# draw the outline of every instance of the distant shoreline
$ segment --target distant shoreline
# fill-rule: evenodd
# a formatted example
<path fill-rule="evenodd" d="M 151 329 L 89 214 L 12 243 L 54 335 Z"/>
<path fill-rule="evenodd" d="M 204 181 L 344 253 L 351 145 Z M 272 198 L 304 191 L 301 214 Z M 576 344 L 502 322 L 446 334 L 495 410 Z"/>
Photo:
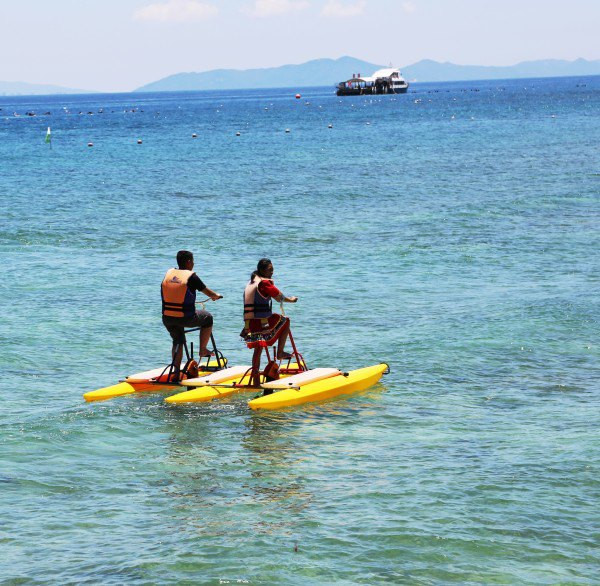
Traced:
<path fill-rule="evenodd" d="M 254 92 L 278 90 L 293 93 L 298 90 L 305 91 L 330 89 L 333 95 L 335 91 L 335 84 L 329 85 L 299 86 L 286 86 L 234 88 L 188 90 L 167 90 L 145 91 L 115 92 L 99 92 L 83 91 L 79 93 L 18 94 L 0 93 L 0 109 L 3 100 L 10 98 L 35 98 L 62 97 L 66 98 L 84 96 L 88 97 L 99 96 L 134 96 L 138 97 L 160 94 L 202 94 L 240 91 L 245 92 L 249 91 Z M 600 77 L 600 73 L 592 75 L 570 75 L 529 77 L 475 79 L 432 81 L 412 81 L 408 93 L 416 93 L 418 87 L 432 85 L 439 85 L 467 83 L 476 83 L 528 81 L 559 79 L 579 79 Z"/>
<path fill-rule="evenodd" d="M 240 70 L 234 69 L 219 69 L 200 72 L 176 73 L 127 91 L 106 92 L 80 89 L 44 84 L 0 81 L 0 96 L 13 96 L 105 94 L 206 91 L 275 89 L 292 88 L 299 91 L 314 87 L 332 87 L 356 73 L 369 74 L 385 66 L 346 56 L 335 59 L 316 59 L 300 64 L 291 64 L 275 67 Z M 428 58 L 400 68 L 404 78 L 411 83 L 436 83 L 451 82 L 574 77 L 600 76 L 600 60 L 588 60 L 580 58 L 572 61 L 553 59 L 520 62 L 514 65 L 502 66 L 460 65 L 448 62 L 441 63 Z"/>

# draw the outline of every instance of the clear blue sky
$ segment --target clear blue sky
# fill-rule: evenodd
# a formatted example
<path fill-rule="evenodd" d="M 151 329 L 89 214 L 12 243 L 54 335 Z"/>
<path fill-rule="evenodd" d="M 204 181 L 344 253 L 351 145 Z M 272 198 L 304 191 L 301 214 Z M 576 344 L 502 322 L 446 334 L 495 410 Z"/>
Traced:
<path fill-rule="evenodd" d="M 376 63 L 404 66 L 425 58 L 462 64 L 509 65 L 525 60 L 552 58 L 567 59 L 600 59 L 600 0 L 195 0 L 0 0 L 0 80 L 56 84 L 75 88 L 105 91 L 127 91 L 173 73 L 224 68 L 244 69 L 298 63 L 317 58 L 348 55 Z"/>

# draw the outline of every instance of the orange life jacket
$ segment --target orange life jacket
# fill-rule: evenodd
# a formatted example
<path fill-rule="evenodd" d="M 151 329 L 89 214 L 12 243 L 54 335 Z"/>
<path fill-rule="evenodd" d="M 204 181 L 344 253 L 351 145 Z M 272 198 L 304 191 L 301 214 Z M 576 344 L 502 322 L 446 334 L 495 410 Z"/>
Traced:
<path fill-rule="evenodd" d="M 188 282 L 194 271 L 173 268 L 168 270 L 161 284 L 162 312 L 163 316 L 178 317 L 190 317 L 194 315 L 195 311 L 195 306 L 196 292 L 192 290 L 188 287 Z"/>
<path fill-rule="evenodd" d="M 271 298 L 262 296 L 258 290 L 259 283 L 264 279 L 256 275 L 253 282 L 249 282 L 246 287 L 244 293 L 244 320 L 259 318 L 269 318 L 272 314 L 272 302 Z"/>

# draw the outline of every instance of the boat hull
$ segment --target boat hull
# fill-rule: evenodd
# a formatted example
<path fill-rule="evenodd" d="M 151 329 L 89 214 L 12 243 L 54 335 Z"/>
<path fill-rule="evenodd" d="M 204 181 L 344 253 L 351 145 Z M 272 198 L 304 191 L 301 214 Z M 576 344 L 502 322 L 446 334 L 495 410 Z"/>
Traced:
<path fill-rule="evenodd" d="M 172 388 L 177 385 L 168 385 L 148 382 L 136 383 L 138 382 L 130 383 L 124 380 L 123 382 L 85 393 L 83 396 L 86 402 L 102 401 L 131 394 L 147 391 L 157 391 L 166 388 Z"/>
<path fill-rule="evenodd" d="M 251 400 L 248 404 L 252 410 L 270 410 L 299 405 L 306 403 L 320 401 L 367 389 L 377 383 L 388 368 L 388 364 L 380 364 L 351 371 L 346 374 L 325 379 L 303 386 L 298 389 L 291 389 L 283 390 Z"/>
<path fill-rule="evenodd" d="M 179 393 L 165 398 L 165 402 L 172 404 L 178 404 L 196 402 L 207 402 L 216 399 L 224 398 L 235 393 L 243 391 L 257 391 L 257 388 L 244 385 L 236 386 L 244 379 L 248 382 L 248 376 L 236 374 L 227 380 L 221 380 L 221 385 L 197 387 L 191 390 Z M 292 363 L 287 368 L 291 371 L 280 376 L 284 378 L 293 374 L 299 370 L 298 364 Z"/>
<path fill-rule="evenodd" d="M 131 394 L 143 392 L 153 392 L 177 388 L 181 385 L 178 383 L 157 382 L 152 380 L 162 375 L 168 367 L 168 365 L 128 376 L 125 380 L 117 384 L 106 387 L 85 393 L 83 396 L 86 402 L 102 401 Z M 216 367 L 218 362 L 211 360 L 208 367 Z M 201 371 L 198 375 L 199 377 L 210 372 Z"/>
<path fill-rule="evenodd" d="M 348 96 L 371 95 L 382 95 L 399 94 L 403 94 L 407 93 L 408 87 L 391 89 L 385 92 L 374 91 L 370 88 L 338 88 L 336 92 L 336 96 Z"/>
<path fill-rule="evenodd" d="M 232 385 L 230 386 L 211 386 L 199 387 L 164 398 L 166 403 L 173 404 L 177 404 L 197 402 L 207 402 L 212 400 L 226 397 L 236 392 L 250 389 L 250 387 L 234 387 L 233 384 L 239 384 L 242 377 L 238 376 L 228 381 L 223 381 L 222 385 Z"/>

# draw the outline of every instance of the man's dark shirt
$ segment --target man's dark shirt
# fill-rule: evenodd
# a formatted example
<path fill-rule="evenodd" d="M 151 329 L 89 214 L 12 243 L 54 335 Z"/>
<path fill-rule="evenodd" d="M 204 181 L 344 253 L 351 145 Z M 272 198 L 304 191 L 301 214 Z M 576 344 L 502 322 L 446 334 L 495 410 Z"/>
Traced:
<path fill-rule="evenodd" d="M 195 272 L 190 277 L 187 284 L 188 288 L 193 291 L 201 291 L 207 287 L 203 282 L 197 275 Z"/>

